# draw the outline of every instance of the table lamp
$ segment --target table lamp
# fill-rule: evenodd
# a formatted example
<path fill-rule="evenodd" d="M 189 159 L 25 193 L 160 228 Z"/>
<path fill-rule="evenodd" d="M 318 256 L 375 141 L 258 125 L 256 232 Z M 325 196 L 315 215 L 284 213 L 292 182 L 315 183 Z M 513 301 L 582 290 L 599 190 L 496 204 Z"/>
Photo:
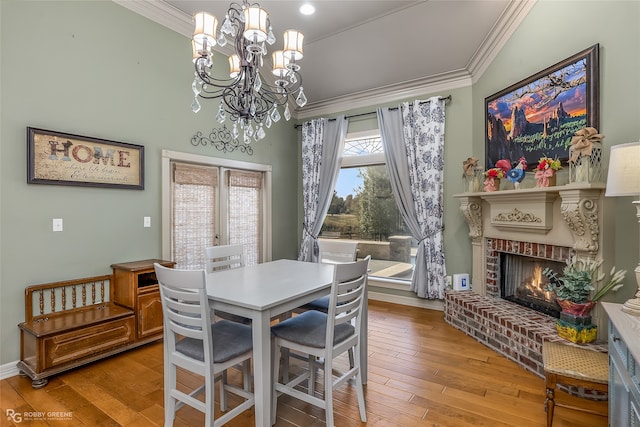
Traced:
<path fill-rule="evenodd" d="M 634 142 L 632 143 L 620 144 L 611 147 L 607 181 L 605 196 L 640 196 L 640 142 Z M 636 279 L 638 286 L 638 290 L 633 298 L 625 302 L 622 309 L 625 312 L 636 316 L 640 316 L 640 262 L 635 269 Z M 632 202 L 636 207 L 636 215 L 640 224 L 640 199 Z"/>

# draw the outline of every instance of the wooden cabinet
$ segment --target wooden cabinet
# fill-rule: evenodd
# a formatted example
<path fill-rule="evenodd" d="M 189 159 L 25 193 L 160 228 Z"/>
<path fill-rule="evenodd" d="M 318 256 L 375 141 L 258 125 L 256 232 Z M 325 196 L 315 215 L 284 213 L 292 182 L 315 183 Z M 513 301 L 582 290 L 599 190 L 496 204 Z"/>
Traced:
<path fill-rule="evenodd" d="M 163 316 L 158 284 L 153 266 L 156 262 L 167 267 L 173 267 L 175 262 L 156 259 L 150 259 L 124 263 L 112 264 L 114 283 L 114 303 L 132 309 L 135 314 L 135 341 L 151 341 L 162 337 L 163 327 Z"/>
<path fill-rule="evenodd" d="M 610 364 L 609 395 L 609 425 L 613 427 L 624 426 L 640 427 L 640 318 L 621 312 L 622 304 L 601 303 L 609 317 L 609 339 L 608 343 Z"/>

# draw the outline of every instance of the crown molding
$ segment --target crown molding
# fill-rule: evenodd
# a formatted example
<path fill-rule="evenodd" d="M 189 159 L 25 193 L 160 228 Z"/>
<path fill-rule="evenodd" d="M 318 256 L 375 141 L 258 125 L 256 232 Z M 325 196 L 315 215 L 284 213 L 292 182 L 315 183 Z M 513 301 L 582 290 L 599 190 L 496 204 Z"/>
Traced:
<path fill-rule="evenodd" d="M 472 76 L 472 83 L 477 82 L 507 42 L 536 3 L 538 0 L 511 0 L 496 23 L 473 56 L 469 62 L 466 68 Z"/>
<path fill-rule="evenodd" d="M 371 90 L 363 91 L 308 104 L 302 110 L 298 109 L 292 115 L 297 119 L 302 119 L 345 111 L 412 98 L 425 96 L 427 94 L 471 86 L 471 75 L 465 70 L 454 71 L 377 88 Z"/>
<path fill-rule="evenodd" d="M 112 0 L 113 2 L 134 12 L 153 21 L 191 39 L 193 29 L 192 17 L 177 9 L 165 2 L 160 0 Z"/>

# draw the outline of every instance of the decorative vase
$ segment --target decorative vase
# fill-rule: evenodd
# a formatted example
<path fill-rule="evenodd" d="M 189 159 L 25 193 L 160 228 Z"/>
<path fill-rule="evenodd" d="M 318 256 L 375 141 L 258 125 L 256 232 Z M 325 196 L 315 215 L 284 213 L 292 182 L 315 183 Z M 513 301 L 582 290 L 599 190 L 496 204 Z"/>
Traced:
<path fill-rule="evenodd" d="M 500 178 L 495 178 L 487 177 L 484 182 L 484 184 L 483 188 L 485 192 L 488 192 L 499 191 L 500 187 Z"/>
<path fill-rule="evenodd" d="M 537 171 L 535 175 L 536 181 L 536 187 L 551 187 L 556 185 L 556 172 L 552 169 L 548 169 L 544 171 Z"/>
<path fill-rule="evenodd" d="M 592 324 L 590 313 L 597 303 L 590 301 L 583 303 L 576 303 L 571 301 L 556 299 L 562 310 L 559 318 L 556 322 L 556 329 L 559 336 L 572 342 L 580 344 L 592 342 L 596 339 L 597 333 L 597 326 Z"/>

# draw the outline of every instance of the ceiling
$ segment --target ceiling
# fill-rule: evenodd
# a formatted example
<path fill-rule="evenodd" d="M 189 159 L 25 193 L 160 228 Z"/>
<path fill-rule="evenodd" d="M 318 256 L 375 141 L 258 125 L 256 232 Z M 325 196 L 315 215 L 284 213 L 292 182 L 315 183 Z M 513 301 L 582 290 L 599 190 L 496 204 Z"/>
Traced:
<path fill-rule="evenodd" d="M 304 57 L 300 62 L 304 89 L 309 103 L 294 115 L 299 118 L 351 109 L 466 86 L 479 77 L 534 4 L 535 0 L 331 0 L 264 0 L 259 2 L 268 12 L 277 42 L 269 51 L 281 48 L 283 30 L 294 28 L 304 33 Z M 194 12 L 206 11 L 215 15 L 221 24 L 230 2 L 215 0 L 113 0 L 119 4 L 189 37 L 193 30 L 191 18 Z M 317 12 L 311 16 L 300 15 L 298 7 L 305 2 L 313 3 Z"/>

